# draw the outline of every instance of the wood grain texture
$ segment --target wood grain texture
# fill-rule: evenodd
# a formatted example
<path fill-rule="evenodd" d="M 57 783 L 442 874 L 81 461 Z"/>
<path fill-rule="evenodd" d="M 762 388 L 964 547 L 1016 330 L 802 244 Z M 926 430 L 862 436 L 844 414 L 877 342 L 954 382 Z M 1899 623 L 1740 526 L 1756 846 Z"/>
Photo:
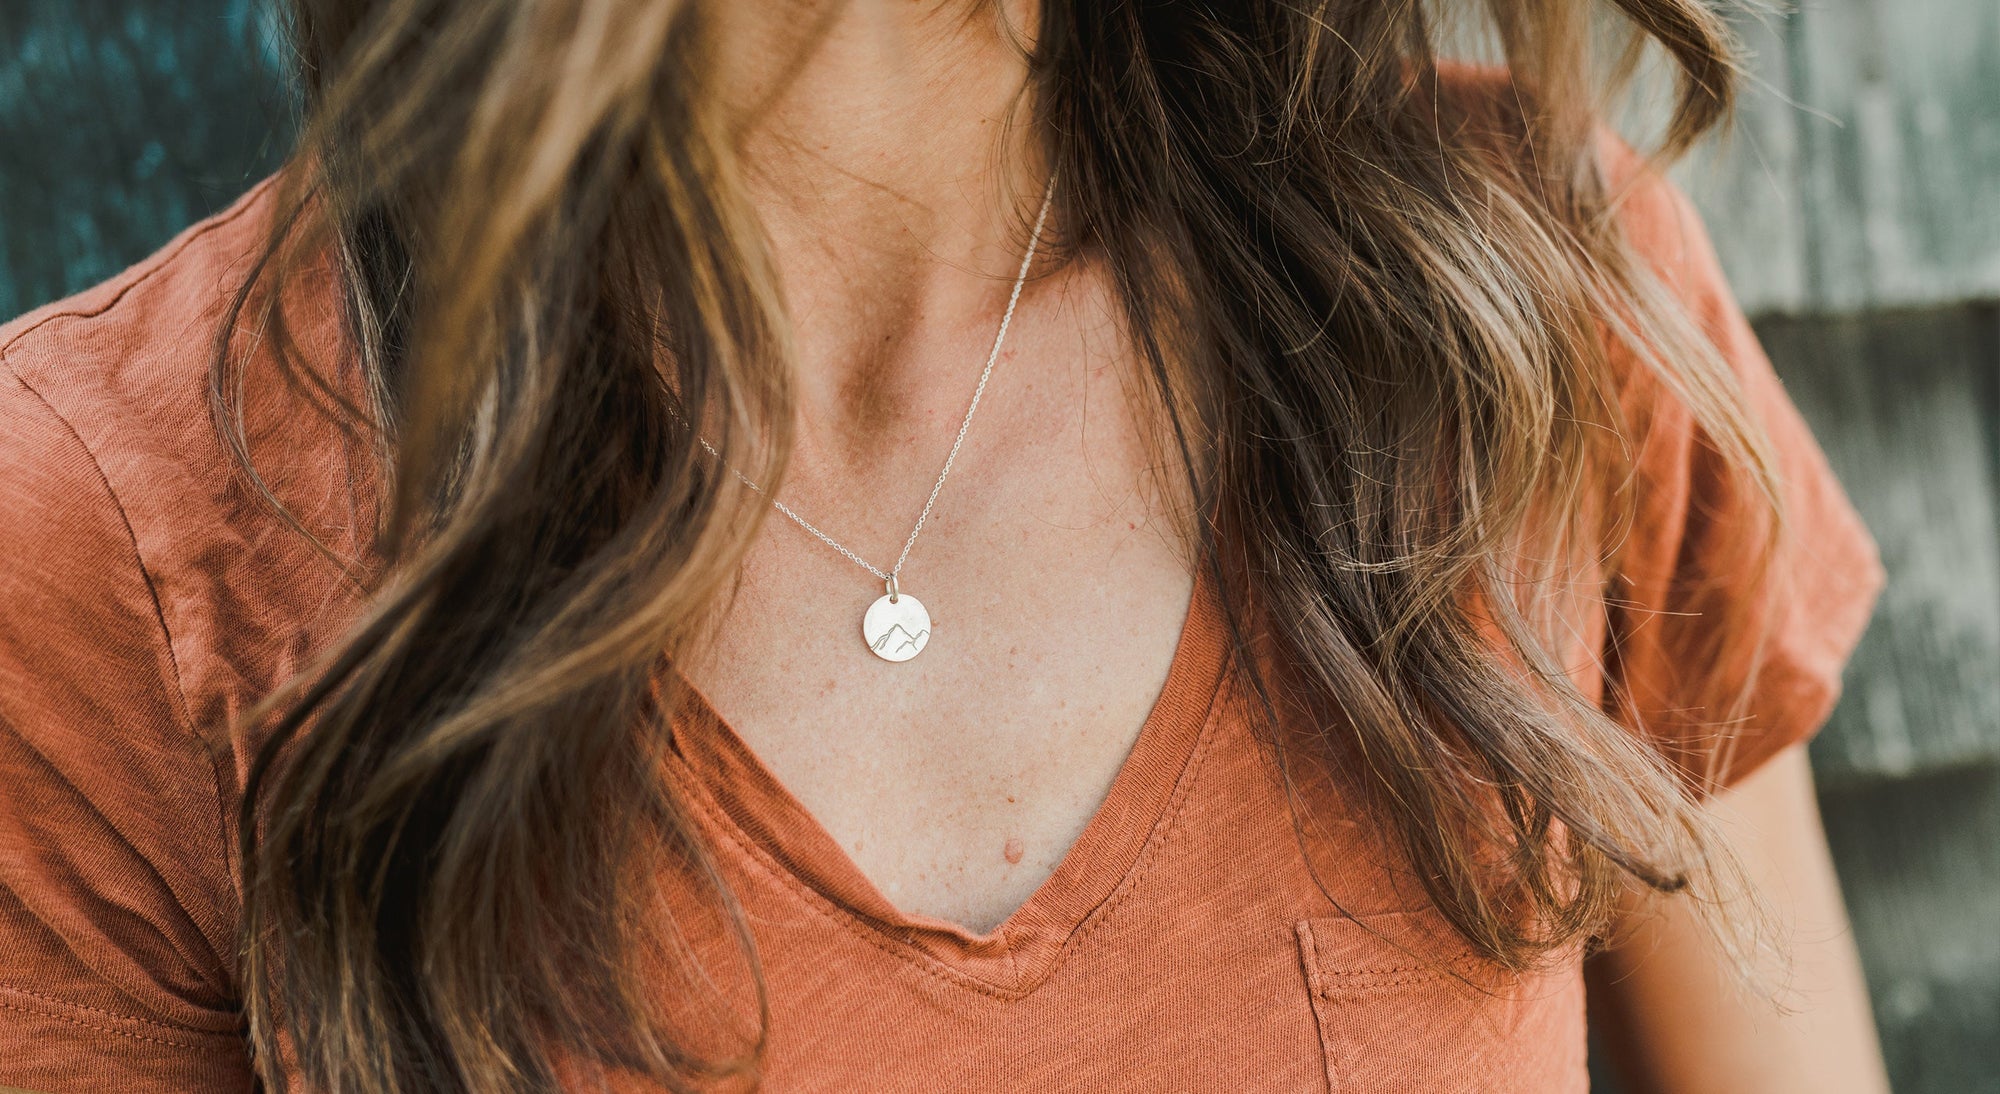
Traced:
<path fill-rule="evenodd" d="M 0 3 L 0 315 L 9 316 L 89 286 L 145 256 L 183 227 L 228 203 L 276 164 L 288 145 L 292 111 L 277 75 L 276 47 L 259 18 L 258 0 L 6 0 Z"/>
<path fill-rule="evenodd" d="M 1874 620 L 1847 669 L 1844 699 L 1812 747 L 1826 826 L 1866 968 L 1886 1056 L 1899 1094 L 2000 1094 L 2000 306 L 1964 304 L 1922 310 L 1760 320 L 1759 335 L 1879 543 L 1890 579 Z"/>
<path fill-rule="evenodd" d="M 1679 175 L 1715 230 L 1718 251 L 1749 311 L 1822 312 L 2000 298 L 2000 5 L 1991 0 L 1818 0 L 1789 15 L 1737 20 L 1753 57 L 1737 134 L 1682 166 Z"/>
<path fill-rule="evenodd" d="M 2000 425 L 2000 310 L 1967 304 L 1956 308 L 1850 316 L 1760 320 L 1757 332 L 1880 546 L 1890 578 L 1872 625 L 1846 672 L 1843 702 L 1812 748 L 1822 785 L 2000 762 L 2000 481 L 1996 481 L 1996 433 Z"/>
<path fill-rule="evenodd" d="M 1867 973 L 1883 1045 L 1898 1094 L 2000 1094 L 2000 765 L 1975 765 L 1899 779 L 1853 784 L 1822 794 L 1822 806 Z"/>

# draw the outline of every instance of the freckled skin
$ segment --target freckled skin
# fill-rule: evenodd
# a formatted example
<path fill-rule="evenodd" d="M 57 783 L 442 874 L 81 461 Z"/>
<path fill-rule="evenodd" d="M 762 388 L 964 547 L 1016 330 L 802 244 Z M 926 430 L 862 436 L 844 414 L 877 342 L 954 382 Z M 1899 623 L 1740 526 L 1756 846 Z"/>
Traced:
<path fill-rule="evenodd" d="M 785 519 L 766 520 L 713 642 L 681 670 L 877 889 L 901 911 L 949 920 L 979 933 L 994 928 L 1033 894 L 1091 821 L 1160 694 L 1183 625 L 1194 578 L 1170 512 L 1185 488 L 1153 476 L 1157 461 L 1145 435 L 1154 410 L 1126 388 L 1140 366 L 1121 329 L 1108 272 L 1082 261 L 1029 285 L 1008 336 L 1015 357 L 1003 361 L 901 583 L 931 609 L 935 638 L 922 657 L 896 666 L 877 660 L 859 640 L 859 617 L 883 585 Z M 983 274 L 983 315 L 922 316 L 923 306 L 866 298 L 805 308 L 826 352 L 805 365 L 843 370 L 800 386 L 819 400 L 800 412 L 809 443 L 793 479 L 803 512 L 878 564 L 892 563 L 956 433 L 970 388 L 991 345 L 1002 283 Z M 911 326 L 879 358 L 827 329 L 893 306 L 909 306 Z M 1084 624 L 1088 643 L 1062 629 Z M 868 458 L 844 459 L 849 444 Z"/>
<path fill-rule="evenodd" d="M 1003 855 L 1008 864 L 1019 864 L 1024 854 L 1024 846 L 1022 840 L 1017 837 L 1010 837 L 1005 843 L 1003 850 Z"/>
<path fill-rule="evenodd" d="M 896 383 L 900 376 L 893 370 L 876 367 L 862 367 L 847 373 L 839 387 L 839 402 L 847 417 L 857 427 L 850 433 L 859 443 L 859 453 L 864 454 L 875 439 L 895 426 L 909 414 L 907 403 Z M 892 339 L 886 335 L 883 340 L 886 348 Z"/>

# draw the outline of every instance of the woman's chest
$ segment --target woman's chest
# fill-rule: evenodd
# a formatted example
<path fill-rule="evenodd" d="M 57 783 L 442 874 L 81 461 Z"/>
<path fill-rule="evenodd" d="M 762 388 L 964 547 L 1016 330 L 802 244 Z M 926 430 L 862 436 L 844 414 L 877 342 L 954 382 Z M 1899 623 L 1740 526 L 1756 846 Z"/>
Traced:
<path fill-rule="evenodd" d="M 897 605 L 910 616 L 893 628 L 866 626 L 888 591 L 872 570 L 892 570 L 923 496 L 922 461 L 872 491 L 816 495 L 801 488 L 798 513 L 868 563 L 864 567 L 779 513 L 766 520 L 712 640 L 682 672 L 784 787 L 897 906 L 982 929 L 997 923 L 1049 876 L 1092 817 L 1152 712 L 1176 662 L 1193 583 L 1190 560 L 1121 394 L 1072 377 L 1073 389 L 1034 394 L 997 388 L 981 433 L 969 440 L 897 575 Z"/>

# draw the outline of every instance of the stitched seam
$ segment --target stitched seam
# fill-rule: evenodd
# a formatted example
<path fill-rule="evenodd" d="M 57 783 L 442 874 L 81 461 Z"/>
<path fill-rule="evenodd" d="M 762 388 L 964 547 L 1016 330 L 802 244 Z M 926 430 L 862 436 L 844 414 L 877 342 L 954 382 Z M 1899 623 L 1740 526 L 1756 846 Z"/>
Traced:
<path fill-rule="evenodd" d="M 1115 892 L 1087 915 L 1084 921 L 1064 942 L 1061 952 L 1045 973 L 1029 986 L 1030 990 L 1053 977 L 1138 889 L 1159 861 L 1159 850 L 1181 829 L 1186 804 L 1191 798 L 1217 734 L 1215 728 L 1225 707 L 1224 692 L 1234 699 L 1233 661 L 1226 661 L 1193 750 L 1177 781 L 1173 797 Z"/>
<path fill-rule="evenodd" d="M 1028 993 L 1001 987 L 944 964 L 934 957 L 905 942 L 891 938 L 871 924 L 863 924 L 767 855 L 763 848 L 747 837 L 708 795 L 705 789 L 695 785 L 690 796 L 698 808 L 714 822 L 721 836 L 746 855 L 750 863 L 766 875 L 805 900 L 810 909 L 868 945 L 891 957 L 911 964 L 920 971 L 976 992 L 1012 1002 Z"/>
<path fill-rule="evenodd" d="M 698 776 L 681 780 L 690 787 L 698 808 L 715 821 L 725 837 L 769 876 L 805 899 L 814 910 L 887 955 L 908 962 L 927 974 L 1003 1001 L 1020 1000 L 1037 989 L 1066 964 L 1091 933 L 1121 905 L 1157 860 L 1156 849 L 1178 828 L 1186 801 L 1190 798 L 1202 764 L 1213 741 L 1225 690 L 1234 688 L 1233 662 L 1225 662 L 1193 750 L 1178 777 L 1174 794 L 1115 891 L 1064 940 L 1058 954 L 1043 975 L 1020 987 L 1003 987 L 950 966 L 871 921 L 865 922 L 838 906 L 773 859 L 748 837 L 709 795 Z M 1013 952 L 1010 938 L 1007 961 L 1012 968 Z"/>
<path fill-rule="evenodd" d="M 1309 920 L 1301 924 L 1303 931 L 1301 932 L 1307 961 L 1307 972 L 1309 979 L 1317 979 L 1319 975 L 1318 942 L 1317 933 L 1312 927 Z"/>
<path fill-rule="evenodd" d="M 1321 969 L 1318 932 L 1314 930 L 1310 920 L 1301 920 L 1295 929 L 1302 942 L 1301 960 L 1304 967 L 1309 1006 L 1314 1018 L 1314 1024 L 1321 1050 L 1321 1060 L 1329 1094 L 1340 1094 L 1344 1085 L 1339 1074 L 1341 1067 L 1336 1058 L 1340 1046 L 1334 1020 L 1327 1008 L 1327 987 Z"/>
<path fill-rule="evenodd" d="M 152 605 L 154 620 L 160 631 L 169 666 L 174 700 L 182 729 L 191 737 L 200 739 L 194 728 L 190 710 L 156 584 L 142 553 L 128 512 L 116 492 L 98 457 L 67 417 L 55 408 L 45 395 L 6 360 L 6 347 L 0 347 L 0 363 L 33 396 L 75 442 L 90 461 L 91 467 L 118 517 L 126 542 L 130 544 L 139 574 L 146 588 Z"/>
<path fill-rule="evenodd" d="M 166 1039 L 106 1025 L 101 1025 L 58 1013 L 48 1009 L 24 1007 L 0 1001 L 0 1009 L 50 1018 L 85 1028 L 176 1048 L 194 1049 L 202 1047 L 197 1043 Z"/>
<path fill-rule="evenodd" d="M 55 408 L 44 395 L 6 360 L 6 347 L 0 347 L 0 364 L 33 396 L 76 443 L 88 460 L 115 512 L 132 551 L 136 569 L 148 594 L 161 643 L 167 659 L 169 690 L 180 730 L 198 747 L 209 768 L 216 801 L 219 831 L 226 831 L 219 772 L 213 745 L 198 732 L 193 720 L 170 630 L 167 624 L 157 585 L 141 551 L 131 519 L 97 456 L 70 421 Z M 187 906 L 170 886 L 176 903 L 192 922 L 200 924 L 207 918 Z M 227 862 L 230 856 L 226 840 L 218 846 L 218 856 Z"/>
<path fill-rule="evenodd" d="M 10 984 L 0 984 L 0 992 L 21 996 L 60 1007 L 90 1012 L 107 1018 L 128 1021 L 201 1035 L 223 1036 L 228 1034 L 183 1023 L 148 1018 L 109 1010 L 72 1001 L 21 988 Z"/>
<path fill-rule="evenodd" d="M 1336 969 L 1325 972 L 1327 976 L 1352 977 L 1399 974 L 1422 971 L 1435 971 L 1436 966 L 1418 964 L 1374 969 Z M 1471 960 L 1468 956 L 1458 956 L 1441 959 L 1440 964 L 1459 966 L 1469 964 Z"/>
<path fill-rule="evenodd" d="M 93 308 L 65 308 L 43 316 L 0 343 L 0 364 L 47 409 L 84 451 L 119 515 L 153 606 L 169 665 L 174 702 L 177 706 L 181 729 L 198 743 L 210 769 L 211 787 L 215 797 L 218 849 L 228 868 L 233 888 L 237 881 L 237 866 L 228 835 L 231 825 L 224 802 L 222 762 L 214 743 L 204 738 L 195 725 L 171 633 L 167 625 L 156 582 L 140 549 L 130 517 L 96 454 L 75 427 L 22 372 L 7 360 L 8 352 L 32 334 L 57 321 L 101 318 L 126 300 L 129 294 L 155 277 L 200 240 L 246 216 L 259 205 L 264 193 L 277 184 L 276 172 L 253 185 L 227 209 L 210 216 L 183 234 L 180 239 L 124 275 L 126 279 L 108 299 Z M 205 919 L 184 905 L 175 891 L 176 901 L 197 925 Z"/>
<path fill-rule="evenodd" d="M 1318 935 L 1307 921 L 1302 932 L 1306 978 L 1309 993 L 1316 999 L 1322 996 L 1326 986 L 1323 982 L 1325 978 L 1321 966 Z"/>
<path fill-rule="evenodd" d="M 724 839 L 746 855 L 751 864 L 767 876 L 806 900 L 810 909 L 867 944 L 892 957 L 911 960 L 919 969 L 971 989 L 1003 998 L 1012 998 L 1006 990 L 938 962 L 936 958 L 857 920 L 769 856 L 763 848 L 743 833 L 717 802 L 710 799 L 705 788 L 695 786 L 691 797 L 695 804 L 717 827 Z"/>
<path fill-rule="evenodd" d="M 200 239 L 246 215 L 258 203 L 257 198 L 276 183 L 274 174 L 249 189 L 231 208 L 210 218 L 183 236 L 178 243 L 144 263 L 113 296 L 95 309 L 73 309 L 51 312 L 0 344 L 0 363 L 59 422 L 86 454 L 118 513 L 149 594 L 166 649 L 183 729 L 198 739 L 178 664 L 156 585 L 139 546 L 130 517 L 97 456 L 67 416 L 63 415 L 33 382 L 7 360 L 8 352 L 31 334 L 60 319 L 87 319 L 101 317 L 123 302 L 131 291 L 147 282 Z"/>
<path fill-rule="evenodd" d="M 1349 992 L 1360 994 L 1370 990 L 1437 982 L 1445 978 L 1437 975 L 1431 975 L 1372 982 L 1367 984 L 1347 986 L 1347 992 L 1343 992 L 1340 985 L 1330 985 L 1319 992 L 1322 998 L 1332 998 Z"/>
<path fill-rule="evenodd" d="M 194 227 L 168 249 L 142 262 L 137 268 L 126 273 L 129 280 L 120 286 L 110 299 L 94 309 L 68 309 L 56 311 L 42 317 L 0 344 L 0 359 L 4 359 L 5 352 L 30 334 L 58 319 L 100 317 L 122 302 L 129 292 L 149 280 L 202 237 L 237 220 L 257 204 L 256 197 L 275 183 L 275 174 L 256 184 L 239 197 L 233 207 L 218 213 Z"/>
<path fill-rule="evenodd" d="M 1002 954 L 1006 963 L 1006 977 L 1010 983 L 1018 983 L 1022 976 L 1018 959 L 1018 945 L 1015 938 L 1016 932 L 1004 923 L 1000 932 L 1003 942 Z"/>

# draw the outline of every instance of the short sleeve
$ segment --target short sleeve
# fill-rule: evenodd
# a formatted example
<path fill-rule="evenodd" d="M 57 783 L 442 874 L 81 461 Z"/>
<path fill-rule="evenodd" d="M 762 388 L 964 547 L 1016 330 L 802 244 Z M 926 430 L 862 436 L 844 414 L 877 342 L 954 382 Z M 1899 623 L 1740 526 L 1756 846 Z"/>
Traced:
<path fill-rule="evenodd" d="M 0 610 L 0 1086 L 50 1092 L 113 1091 L 139 1093 L 249 1091 L 253 1086 L 232 979 L 236 916 L 223 785 L 217 758 L 190 728 L 160 610 L 124 515 L 97 461 L 69 425 L 16 370 L 20 346 L 0 355 Z"/>
<path fill-rule="evenodd" d="M 1614 138 L 1607 138 L 1607 172 L 1614 194 L 1625 189 L 1619 216 L 1634 247 L 1679 297 L 1734 373 L 1744 407 L 1769 440 L 1782 517 L 1776 527 L 1761 519 L 1768 503 L 1749 481 L 1734 473 L 1682 404 L 1642 377 L 1628 385 L 1626 420 L 1635 448 L 1635 518 L 1622 545 L 1609 603 L 1606 701 L 1615 714 L 1655 741 L 1700 792 L 1731 785 L 1787 747 L 1807 739 L 1823 724 L 1839 695 L 1842 669 L 1867 624 L 1884 578 L 1875 544 L 1832 473 L 1822 450 L 1785 391 L 1725 280 L 1708 234 L 1689 199 Z"/>

